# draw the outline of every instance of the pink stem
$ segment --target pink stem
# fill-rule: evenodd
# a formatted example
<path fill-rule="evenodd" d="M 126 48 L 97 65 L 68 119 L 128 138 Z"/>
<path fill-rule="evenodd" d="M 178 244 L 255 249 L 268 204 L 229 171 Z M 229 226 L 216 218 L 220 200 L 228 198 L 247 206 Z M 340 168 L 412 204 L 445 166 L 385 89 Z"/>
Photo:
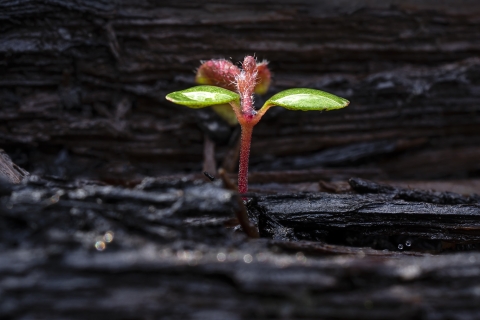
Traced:
<path fill-rule="evenodd" d="M 238 189 L 240 194 L 245 194 L 248 190 L 248 168 L 250 149 L 252 133 L 253 129 L 253 125 L 243 124 L 241 127 L 241 140 L 240 159 L 239 163 L 238 184 Z"/>

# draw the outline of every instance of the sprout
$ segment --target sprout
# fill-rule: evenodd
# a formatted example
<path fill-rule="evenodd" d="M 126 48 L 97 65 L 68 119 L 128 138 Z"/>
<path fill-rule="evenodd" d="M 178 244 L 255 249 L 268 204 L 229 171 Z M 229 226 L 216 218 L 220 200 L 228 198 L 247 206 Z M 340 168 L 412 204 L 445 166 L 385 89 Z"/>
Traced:
<path fill-rule="evenodd" d="M 168 94 L 165 98 L 172 102 L 192 108 L 214 107 L 229 104 L 233 110 L 237 120 L 241 127 L 241 143 L 238 179 L 238 191 L 243 194 L 248 191 L 248 164 L 253 127 L 257 124 L 268 109 L 273 106 L 279 106 L 291 110 L 309 111 L 313 110 L 325 111 L 343 108 L 349 104 L 348 100 L 323 91 L 305 88 L 294 88 L 279 92 L 269 99 L 265 103 L 257 112 L 253 104 L 253 93 L 266 93 L 270 82 L 271 75 L 266 62 L 257 63 L 254 57 L 246 56 L 240 69 L 227 60 L 211 60 L 204 63 L 198 70 L 196 81 L 202 85 Z"/>

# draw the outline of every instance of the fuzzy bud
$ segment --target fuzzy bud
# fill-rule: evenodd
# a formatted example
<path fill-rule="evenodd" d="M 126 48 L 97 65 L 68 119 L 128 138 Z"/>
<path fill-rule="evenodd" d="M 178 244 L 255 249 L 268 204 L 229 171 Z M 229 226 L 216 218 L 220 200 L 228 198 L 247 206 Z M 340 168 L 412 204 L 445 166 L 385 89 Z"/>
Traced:
<path fill-rule="evenodd" d="M 227 60 L 222 59 L 218 60 L 210 60 L 203 63 L 199 68 L 197 72 L 195 80 L 197 84 L 213 85 L 221 87 L 232 91 L 236 91 L 236 87 L 235 82 L 236 76 L 240 74 L 240 69 L 229 61 Z"/>
<path fill-rule="evenodd" d="M 254 57 L 250 56 L 246 56 L 242 64 L 242 69 L 247 73 L 253 73 L 256 69 L 256 62 Z"/>
<path fill-rule="evenodd" d="M 269 86 L 271 82 L 271 73 L 268 67 L 268 62 L 266 61 L 262 61 L 262 62 L 257 64 L 256 66 L 257 70 L 257 77 L 255 89 L 255 93 L 258 94 L 265 94 L 268 90 Z"/>
<path fill-rule="evenodd" d="M 257 79 L 257 74 L 256 63 L 255 59 L 251 56 L 247 56 L 244 60 L 242 65 L 243 69 L 236 77 L 237 91 L 240 95 L 242 103 L 242 110 L 243 114 L 253 117 L 254 116 L 253 99 L 253 94 L 255 87 Z"/>

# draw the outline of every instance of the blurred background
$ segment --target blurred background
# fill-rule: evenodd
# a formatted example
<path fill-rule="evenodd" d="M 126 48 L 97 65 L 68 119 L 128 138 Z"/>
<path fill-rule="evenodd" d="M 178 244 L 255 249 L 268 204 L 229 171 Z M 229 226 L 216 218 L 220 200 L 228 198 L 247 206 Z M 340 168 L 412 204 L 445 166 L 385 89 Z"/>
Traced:
<path fill-rule="evenodd" d="M 98 179 L 113 183 L 138 181 L 145 176 L 201 173 L 206 137 L 215 144 L 215 165 L 220 166 L 234 155 L 238 129 L 228 126 L 211 109 L 194 110 L 171 104 L 164 98 L 167 93 L 194 85 L 195 70 L 203 59 L 226 58 L 238 62 L 247 54 L 268 60 L 274 77 L 269 92 L 256 100 L 259 105 L 276 92 L 293 87 L 308 87 L 324 90 L 349 99 L 352 103 L 346 109 L 324 113 L 289 111 L 274 107 L 254 129 L 250 172 L 264 174 L 253 178 L 253 182 L 326 180 L 332 181 L 353 175 L 391 181 L 462 181 L 460 192 L 480 192 L 480 154 L 480 3 L 476 1 L 382 1 L 378 0 L 348 1 L 277 0 L 273 1 L 144 1 L 57 0 L 53 1 L 1 1 L 0 11 L 0 145 L 18 165 L 35 174 L 69 178 Z"/>

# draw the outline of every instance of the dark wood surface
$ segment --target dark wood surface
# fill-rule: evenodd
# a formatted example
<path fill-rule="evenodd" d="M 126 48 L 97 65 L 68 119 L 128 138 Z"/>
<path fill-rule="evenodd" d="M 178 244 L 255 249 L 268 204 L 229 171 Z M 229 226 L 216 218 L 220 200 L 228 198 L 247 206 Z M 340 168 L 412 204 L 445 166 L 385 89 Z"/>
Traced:
<path fill-rule="evenodd" d="M 219 164 L 232 145 L 227 145 L 233 131 L 209 110 L 188 110 L 164 100 L 165 93 L 193 85 L 194 71 L 200 60 L 223 57 L 239 61 L 246 53 L 270 60 L 274 79 L 268 96 L 282 89 L 299 86 L 323 89 L 345 97 L 353 102 L 346 110 L 324 113 L 287 111 L 280 108 L 272 109 L 254 130 L 251 170 L 259 171 L 347 166 L 378 169 L 388 178 L 463 178 L 479 173 L 480 118 L 479 5 L 469 0 L 452 5 L 429 2 L 361 2 L 341 3 L 306 1 L 242 3 L 235 1 L 205 3 L 186 1 L 75 1 L 38 2 L 34 1 L 6 1 L 1 4 L 0 61 L 2 76 L 0 83 L 0 144 L 18 164 L 37 174 L 126 180 L 144 176 L 184 172 L 199 172 L 202 167 L 204 130 L 217 144 L 216 158 Z"/>
<path fill-rule="evenodd" d="M 140 1 L 12 1 L 0 2 L 0 145 L 7 153 L 0 153 L 0 319 L 478 319 L 480 258 L 478 250 L 480 147 L 480 5 L 475 1 L 270 1 L 258 2 Z M 269 61 L 275 78 L 267 96 L 291 87 L 310 87 L 328 91 L 352 100 L 347 109 L 325 113 L 295 112 L 273 107 L 254 131 L 251 164 L 251 199 L 247 206 L 250 220 L 259 228 L 261 239 L 247 238 L 234 215 L 242 210 L 235 192 L 227 190 L 218 179 L 210 183 L 201 172 L 205 143 L 211 151 L 214 142 L 217 166 L 223 163 L 234 180 L 234 165 L 224 157 L 235 153 L 238 130 L 223 123 L 211 110 L 190 110 L 166 102 L 166 93 L 191 86 L 200 60 L 224 57 L 239 61 L 248 53 Z M 255 98 L 259 104 L 267 97 Z"/>
<path fill-rule="evenodd" d="M 21 185 L 2 184 L 0 190 L 0 315 L 6 319 L 44 318 L 53 319 L 151 319 L 463 319 L 475 319 L 478 314 L 478 274 L 480 270 L 480 254 L 471 248 L 448 248 L 450 253 L 436 255 L 420 250 L 414 238 L 412 248 L 383 250 L 306 240 L 289 241 L 285 235 L 299 223 L 282 219 L 284 232 L 272 238 L 250 239 L 236 229 L 231 208 L 236 208 L 236 195 L 217 184 L 191 180 L 148 179 L 134 189 L 102 185 L 97 182 L 49 180 L 30 175 Z M 283 204 L 304 208 L 296 202 L 308 199 L 311 217 L 316 211 L 326 215 L 328 210 L 339 212 L 361 199 L 363 208 L 378 208 L 380 196 L 316 194 L 289 195 Z M 401 203 L 406 211 L 398 212 L 398 202 L 384 205 L 385 212 L 376 216 L 377 224 L 393 209 L 390 215 L 405 216 L 413 208 L 424 207 L 432 218 L 424 228 L 424 237 L 435 236 L 448 222 L 433 219 L 439 216 L 424 203 Z M 356 224 L 351 214 L 337 214 L 333 219 L 310 220 L 309 225 L 319 224 L 318 230 Z M 259 197 L 256 204 L 274 215 L 282 196 Z M 251 204 L 252 220 L 259 219 L 260 234 L 265 235 L 273 225 L 265 226 Z M 466 223 L 478 225 L 479 208 L 474 213 L 471 205 Z M 468 210 L 462 205 L 449 205 L 450 211 Z M 362 212 L 363 219 L 373 219 L 374 215 Z"/>
<path fill-rule="evenodd" d="M 408 251 L 439 253 L 451 250 L 480 250 L 480 208 L 478 195 L 467 197 L 448 192 L 430 192 L 408 189 L 397 189 L 358 179 L 351 179 L 353 190 L 360 190 L 361 194 L 354 193 L 342 194 L 314 193 L 269 195 L 254 199 L 250 205 L 251 210 L 258 216 L 258 223 L 263 236 L 274 239 L 295 241 L 300 240 L 318 241 L 351 246 L 368 246 L 379 250 Z"/>

